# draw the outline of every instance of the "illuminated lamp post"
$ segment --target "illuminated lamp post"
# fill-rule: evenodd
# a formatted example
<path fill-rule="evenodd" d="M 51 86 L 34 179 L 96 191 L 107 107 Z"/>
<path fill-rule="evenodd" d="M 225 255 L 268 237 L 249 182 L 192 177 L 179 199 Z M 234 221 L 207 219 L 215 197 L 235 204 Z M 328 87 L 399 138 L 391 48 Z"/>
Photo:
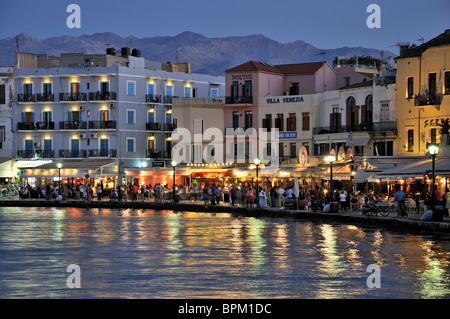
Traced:
<path fill-rule="evenodd" d="M 172 161 L 171 166 L 172 164 L 173 170 L 173 202 L 175 202 L 175 171 L 177 164 L 177 162 L 176 161 Z"/>
<path fill-rule="evenodd" d="M 259 208 L 259 192 L 258 187 L 259 189 L 258 176 L 258 171 L 260 163 L 261 163 L 259 158 L 255 158 L 254 163 L 256 167 L 256 194 L 257 208 Z"/>
<path fill-rule="evenodd" d="M 59 180 L 58 195 L 62 194 L 61 193 L 61 173 L 62 163 L 58 163 L 57 165 L 59 173 Z"/>
<path fill-rule="evenodd" d="M 437 144 L 431 143 L 427 145 L 427 146 L 429 153 L 432 157 L 432 195 L 431 206 L 434 207 L 435 199 L 435 158 L 439 151 L 439 145 Z"/>
<path fill-rule="evenodd" d="M 331 202 L 335 201 L 334 200 L 333 195 L 333 163 L 335 162 L 336 158 L 337 157 L 333 154 L 329 154 L 331 155 L 327 156 L 327 162 L 330 163 L 330 190 Z"/>

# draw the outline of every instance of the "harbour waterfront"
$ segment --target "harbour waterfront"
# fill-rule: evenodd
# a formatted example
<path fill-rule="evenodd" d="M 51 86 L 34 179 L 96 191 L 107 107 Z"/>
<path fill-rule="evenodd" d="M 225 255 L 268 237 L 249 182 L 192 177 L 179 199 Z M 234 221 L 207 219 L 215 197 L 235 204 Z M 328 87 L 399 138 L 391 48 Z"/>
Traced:
<path fill-rule="evenodd" d="M 0 207 L 0 298 L 270 298 L 450 298 L 450 272 L 449 261 L 450 241 L 425 235 L 406 234 L 369 227 L 274 217 L 237 215 L 233 213 L 195 212 L 128 208 L 27 207 Z M 74 264 L 80 267 L 81 288 L 67 288 L 67 278 L 72 274 L 66 271 L 68 266 Z M 371 273 L 366 270 L 371 265 L 379 265 L 381 288 L 368 288 L 367 281 Z"/>

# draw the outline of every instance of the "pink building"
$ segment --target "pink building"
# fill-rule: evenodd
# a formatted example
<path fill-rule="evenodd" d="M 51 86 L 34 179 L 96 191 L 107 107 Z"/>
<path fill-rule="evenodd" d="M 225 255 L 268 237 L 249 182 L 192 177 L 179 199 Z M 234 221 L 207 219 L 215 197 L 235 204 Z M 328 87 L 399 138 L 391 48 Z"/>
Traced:
<path fill-rule="evenodd" d="M 230 128 L 236 129 L 259 128 L 258 109 L 258 99 L 262 98 L 266 99 L 271 96 L 295 96 L 318 93 L 330 90 L 335 90 L 337 81 L 336 72 L 328 63 L 320 62 L 292 64 L 278 65 L 274 66 L 260 62 L 251 61 L 232 68 L 225 71 L 226 99 L 224 110 L 224 125 L 225 129 Z M 246 156 L 251 146 L 245 144 Z M 247 155 L 246 159 L 253 161 Z"/>

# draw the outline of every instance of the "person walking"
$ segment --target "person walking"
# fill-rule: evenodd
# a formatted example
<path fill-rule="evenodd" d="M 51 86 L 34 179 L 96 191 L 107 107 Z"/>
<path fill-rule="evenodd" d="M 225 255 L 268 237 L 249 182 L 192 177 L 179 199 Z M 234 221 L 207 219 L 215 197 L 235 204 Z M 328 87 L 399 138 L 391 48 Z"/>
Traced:
<path fill-rule="evenodd" d="M 343 211 L 346 209 L 347 199 L 347 195 L 345 190 L 341 190 L 339 196 L 340 210 Z"/>
<path fill-rule="evenodd" d="M 230 192 L 231 204 L 233 206 L 234 206 L 236 199 L 237 191 L 235 186 L 233 185 L 232 185 L 229 192 Z"/>
<path fill-rule="evenodd" d="M 278 207 L 283 208 L 284 206 L 284 202 L 285 190 L 280 186 L 278 189 Z"/>

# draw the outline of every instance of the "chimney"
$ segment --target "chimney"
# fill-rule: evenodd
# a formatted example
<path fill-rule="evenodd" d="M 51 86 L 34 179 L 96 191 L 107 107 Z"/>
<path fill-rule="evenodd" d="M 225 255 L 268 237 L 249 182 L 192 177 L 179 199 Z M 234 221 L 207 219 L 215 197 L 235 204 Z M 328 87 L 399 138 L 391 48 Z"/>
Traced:
<path fill-rule="evenodd" d="M 403 42 L 398 44 L 400 49 L 400 56 L 401 56 L 407 53 L 407 52 L 409 48 L 410 43 L 408 42 Z"/>

